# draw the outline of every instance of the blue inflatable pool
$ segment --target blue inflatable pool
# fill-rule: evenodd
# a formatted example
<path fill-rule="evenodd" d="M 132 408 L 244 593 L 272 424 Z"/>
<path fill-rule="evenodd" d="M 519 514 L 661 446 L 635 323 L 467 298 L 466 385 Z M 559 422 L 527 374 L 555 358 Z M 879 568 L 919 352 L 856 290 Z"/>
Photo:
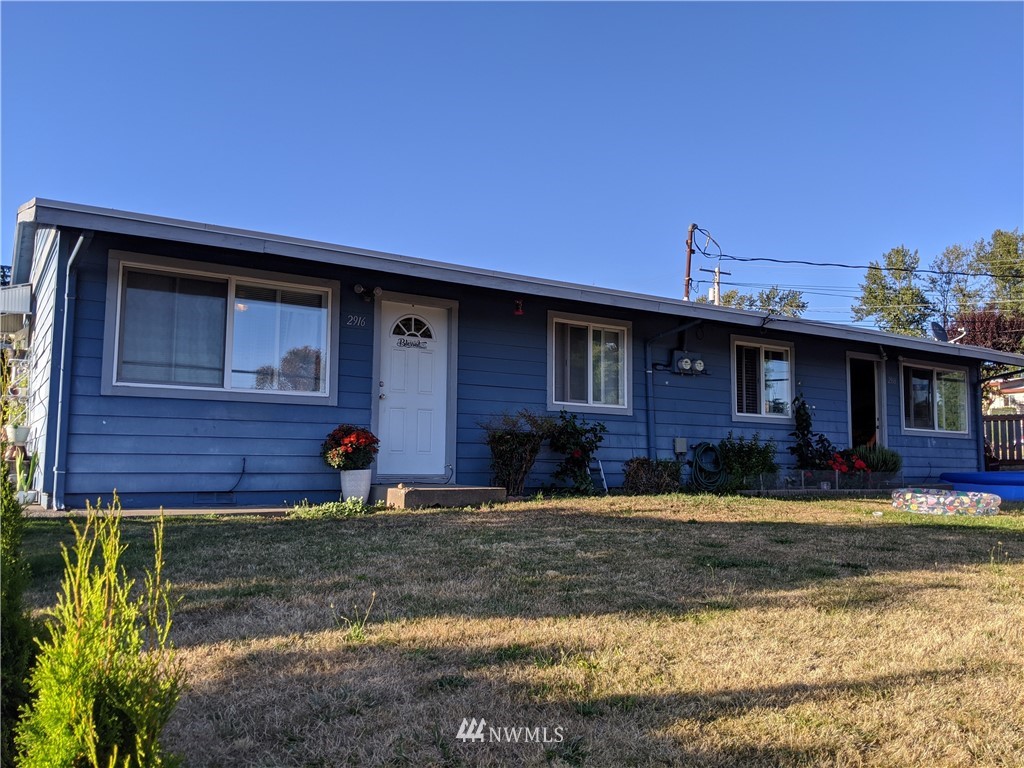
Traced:
<path fill-rule="evenodd" d="M 1024 501 L 1024 472 L 1015 471 L 1011 472 L 949 472 L 940 474 L 940 480 L 952 484 L 956 491 L 971 491 L 989 493 L 997 495 L 1004 501 L 1020 502 Z"/>

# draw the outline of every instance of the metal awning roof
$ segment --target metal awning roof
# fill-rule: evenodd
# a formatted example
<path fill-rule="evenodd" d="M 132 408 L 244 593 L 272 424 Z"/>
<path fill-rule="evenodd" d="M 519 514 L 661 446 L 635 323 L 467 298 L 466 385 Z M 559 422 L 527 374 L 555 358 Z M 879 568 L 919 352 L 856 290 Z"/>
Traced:
<path fill-rule="evenodd" d="M 28 284 L 18 285 L 0 286 L 0 333 L 15 333 L 24 327 L 28 316 L 32 311 L 32 287 Z"/>

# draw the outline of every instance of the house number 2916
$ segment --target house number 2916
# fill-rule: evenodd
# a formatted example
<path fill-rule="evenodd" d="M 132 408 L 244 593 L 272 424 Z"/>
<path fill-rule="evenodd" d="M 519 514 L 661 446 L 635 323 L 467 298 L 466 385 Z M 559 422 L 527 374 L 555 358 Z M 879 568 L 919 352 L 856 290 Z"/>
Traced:
<path fill-rule="evenodd" d="M 365 327 L 367 324 L 367 317 L 364 315 L 360 315 L 348 314 L 346 325 L 353 327 Z"/>

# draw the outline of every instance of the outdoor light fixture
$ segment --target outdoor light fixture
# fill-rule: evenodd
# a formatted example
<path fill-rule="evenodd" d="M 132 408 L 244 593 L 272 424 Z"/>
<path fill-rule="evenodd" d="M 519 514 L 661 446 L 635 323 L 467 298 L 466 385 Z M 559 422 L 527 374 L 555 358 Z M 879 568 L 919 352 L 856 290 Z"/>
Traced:
<path fill-rule="evenodd" d="M 691 353 L 687 351 L 673 350 L 672 370 L 678 374 L 687 375 L 691 375 L 706 374 L 705 366 L 700 354 L 695 353 Z"/>
<path fill-rule="evenodd" d="M 524 316 L 523 299 L 514 299 L 514 307 L 513 314 L 516 316 Z"/>
<path fill-rule="evenodd" d="M 372 302 L 375 297 L 381 296 L 383 291 L 379 286 L 375 287 L 371 290 L 360 284 L 355 284 L 353 289 L 356 294 L 362 296 L 363 300 L 368 303 Z"/>

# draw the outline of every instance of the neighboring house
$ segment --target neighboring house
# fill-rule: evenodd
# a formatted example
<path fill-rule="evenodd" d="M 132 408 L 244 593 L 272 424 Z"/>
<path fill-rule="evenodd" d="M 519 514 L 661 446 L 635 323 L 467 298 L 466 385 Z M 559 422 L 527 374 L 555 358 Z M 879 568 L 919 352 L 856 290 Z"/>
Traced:
<path fill-rule="evenodd" d="M 990 386 L 993 392 L 992 398 L 987 410 L 987 415 L 1005 415 L 1024 414 L 1024 378 L 1011 378 L 991 382 Z"/>
<path fill-rule="evenodd" d="M 776 438 L 782 462 L 790 461 L 791 401 L 800 392 L 814 408 L 814 427 L 842 446 L 877 441 L 903 454 L 907 481 L 924 481 L 946 470 L 980 470 L 983 459 L 979 365 L 983 360 L 1024 367 L 1023 356 L 824 323 L 501 273 L 223 227 L 38 199 L 19 209 L 11 286 L 0 297 L 7 328 L 30 321 L 30 448 L 41 456 L 35 481 L 48 507 L 77 507 L 116 488 L 125 507 L 277 504 L 338 498 L 338 476 L 319 459 L 320 442 L 338 422 L 370 426 L 382 439 L 375 470 L 378 482 L 490 483 L 490 456 L 480 424 L 500 412 L 565 410 L 608 425 L 599 454 L 612 487 L 622 483 L 622 464 L 633 456 L 673 457 L 674 438 L 716 442 L 730 433 Z M 27 284 L 33 293 L 30 308 L 14 301 Z M 683 358 L 702 361 L 683 374 L 672 369 Z M 539 470 L 529 483 L 537 487 L 549 478 Z"/>

